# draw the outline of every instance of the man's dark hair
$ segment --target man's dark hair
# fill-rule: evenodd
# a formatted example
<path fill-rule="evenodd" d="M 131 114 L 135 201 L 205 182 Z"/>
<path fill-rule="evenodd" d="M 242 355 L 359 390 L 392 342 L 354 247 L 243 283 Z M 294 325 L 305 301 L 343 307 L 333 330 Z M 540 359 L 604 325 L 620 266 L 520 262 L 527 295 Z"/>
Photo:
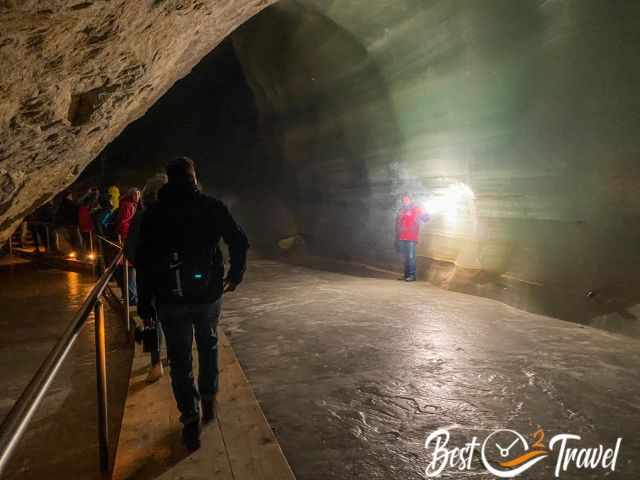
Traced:
<path fill-rule="evenodd" d="M 195 183 L 195 166 L 193 160 L 187 157 L 179 157 L 172 160 L 167 164 L 166 169 L 167 176 L 170 183 L 180 183 L 191 182 Z"/>

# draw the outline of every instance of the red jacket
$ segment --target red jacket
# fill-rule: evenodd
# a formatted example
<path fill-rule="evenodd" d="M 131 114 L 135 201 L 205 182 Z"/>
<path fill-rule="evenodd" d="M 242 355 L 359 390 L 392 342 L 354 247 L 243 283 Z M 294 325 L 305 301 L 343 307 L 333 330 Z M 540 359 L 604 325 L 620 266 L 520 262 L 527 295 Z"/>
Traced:
<path fill-rule="evenodd" d="M 84 233 L 88 232 L 92 232 L 94 229 L 93 219 L 90 211 L 87 206 L 81 206 L 78 210 L 78 224 L 80 231 Z"/>
<path fill-rule="evenodd" d="M 120 200 L 116 228 L 117 233 L 121 238 L 124 243 L 127 238 L 130 226 L 136 211 L 137 205 L 129 195 Z"/>
<path fill-rule="evenodd" d="M 396 232 L 397 232 L 397 240 L 412 241 L 417 242 L 419 238 L 420 222 L 424 222 L 428 220 L 428 215 L 418 206 L 412 205 L 407 208 L 401 208 L 397 216 Z"/>

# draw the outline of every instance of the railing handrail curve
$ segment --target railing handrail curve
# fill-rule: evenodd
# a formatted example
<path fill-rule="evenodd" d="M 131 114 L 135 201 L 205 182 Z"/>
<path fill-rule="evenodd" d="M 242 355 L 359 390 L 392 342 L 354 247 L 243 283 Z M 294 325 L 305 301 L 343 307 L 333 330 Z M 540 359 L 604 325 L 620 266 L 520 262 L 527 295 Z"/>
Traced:
<path fill-rule="evenodd" d="M 0 426 L 0 474 L 1 476 L 11 456 L 41 401 L 86 322 L 92 310 L 94 309 L 123 256 L 123 252 L 119 251 L 109 266 L 100 277 L 54 347 L 49 353 Z"/>

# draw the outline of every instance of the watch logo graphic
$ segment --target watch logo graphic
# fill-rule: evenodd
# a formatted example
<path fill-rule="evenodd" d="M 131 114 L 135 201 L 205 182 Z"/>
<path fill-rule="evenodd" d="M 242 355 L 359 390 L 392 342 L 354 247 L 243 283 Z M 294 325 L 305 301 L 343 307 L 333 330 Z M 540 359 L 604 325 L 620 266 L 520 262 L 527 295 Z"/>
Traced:
<path fill-rule="evenodd" d="M 499 478 L 512 478 L 522 473 L 548 456 L 548 452 L 542 445 L 542 440 L 544 437 L 544 432 L 540 429 L 534 435 L 536 440 L 530 450 L 530 448 L 524 436 L 513 430 L 504 429 L 495 431 L 486 437 L 482 445 L 481 452 L 481 457 L 483 464 L 488 471 Z M 497 460 L 491 461 L 487 456 L 493 453 Z M 508 445 L 505 447 L 500 445 Z"/>

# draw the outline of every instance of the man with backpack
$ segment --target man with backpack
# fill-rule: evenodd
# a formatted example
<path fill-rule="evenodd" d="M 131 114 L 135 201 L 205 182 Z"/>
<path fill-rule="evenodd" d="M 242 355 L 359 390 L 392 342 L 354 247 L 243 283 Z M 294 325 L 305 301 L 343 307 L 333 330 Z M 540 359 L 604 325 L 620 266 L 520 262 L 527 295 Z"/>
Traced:
<path fill-rule="evenodd" d="M 173 390 L 183 425 L 183 441 L 190 451 L 200 447 L 200 402 L 202 409 L 202 422 L 207 423 L 215 419 L 215 397 L 218 389 L 217 324 L 221 313 L 223 293 L 234 290 L 242 280 L 246 265 L 246 258 L 249 245 L 246 237 L 223 203 L 202 193 L 198 187 L 193 161 L 184 156 L 170 162 L 166 169 L 168 183 L 159 190 L 158 203 L 148 209 L 142 219 L 139 244 L 136 250 L 137 266 L 147 280 L 139 287 L 138 314 L 148 324 L 153 323 L 157 314 L 165 335 Z M 198 388 L 194 384 L 192 368 L 192 345 L 194 333 L 198 350 L 199 371 Z M 229 247 L 230 268 L 225 278 L 223 259 L 218 243 L 221 237 Z"/>

